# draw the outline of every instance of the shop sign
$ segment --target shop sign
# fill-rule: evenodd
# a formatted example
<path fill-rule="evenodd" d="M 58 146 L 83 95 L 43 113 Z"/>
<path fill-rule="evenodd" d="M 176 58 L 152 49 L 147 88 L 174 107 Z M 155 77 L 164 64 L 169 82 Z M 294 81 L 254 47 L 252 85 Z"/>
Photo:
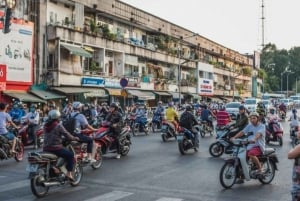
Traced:
<path fill-rule="evenodd" d="M 110 88 L 121 88 L 120 85 L 120 81 L 119 79 L 109 78 L 105 78 L 105 82 L 104 86 Z"/>
<path fill-rule="evenodd" d="M 0 91 L 6 90 L 6 65 L 0 65 Z"/>
<path fill-rule="evenodd" d="M 95 90 L 91 92 L 85 93 L 83 94 L 85 98 L 86 97 L 103 97 L 107 96 L 104 90 L 100 89 L 96 90 Z"/>
<path fill-rule="evenodd" d="M 88 78 L 82 78 L 82 83 L 81 81 L 82 86 L 91 86 L 104 87 L 105 85 L 105 80 L 102 78 L 94 78 L 90 77 Z"/>
<path fill-rule="evenodd" d="M 127 87 L 135 87 L 140 88 L 141 86 L 140 78 L 133 77 L 129 77 L 128 79 L 128 83 Z"/>
<path fill-rule="evenodd" d="M 199 85 L 198 83 L 199 89 L 199 93 L 198 93 L 199 95 L 208 96 L 212 96 L 213 94 L 213 80 L 211 79 L 207 79 L 199 78 Z"/>

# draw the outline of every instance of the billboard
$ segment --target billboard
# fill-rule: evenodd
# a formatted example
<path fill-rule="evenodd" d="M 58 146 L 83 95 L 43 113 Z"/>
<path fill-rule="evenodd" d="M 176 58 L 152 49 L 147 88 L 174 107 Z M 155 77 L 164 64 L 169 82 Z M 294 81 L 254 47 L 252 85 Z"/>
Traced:
<path fill-rule="evenodd" d="M 33 78 L 33 73 L 32 69 L 33 65 L 33 58 L 32 60 L 33 52 L 33 30 L 34 26 L 32 22 L 30 22 L 18 19 L 11 19 L 10 32 L 6 34 L 2 33 L 3 25 L 1 21 L 0 26 L 0 64 L 4 64 L 7 66 L 6 71 L 7 69 L 7 74 L 6 78 L 7 82 L 20 82 L 28 84 L 32 84 Z M 0 18 L 5 14 L 2 12 L 0 12 Z"/>

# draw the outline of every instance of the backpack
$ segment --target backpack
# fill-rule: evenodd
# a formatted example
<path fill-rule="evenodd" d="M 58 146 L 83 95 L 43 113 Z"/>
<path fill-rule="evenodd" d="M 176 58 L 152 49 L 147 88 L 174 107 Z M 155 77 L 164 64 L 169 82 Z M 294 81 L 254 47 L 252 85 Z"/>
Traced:
<path fill-rule="evenodd" d="M 81 113 L 79 113 L 75 114 L 72 118 L 71 115 L 67 120 L 63 122 L 63 125 L 68 132 L 73 135 L 74 131 L 75 133 L 76 120 L 76 116 Z"/>

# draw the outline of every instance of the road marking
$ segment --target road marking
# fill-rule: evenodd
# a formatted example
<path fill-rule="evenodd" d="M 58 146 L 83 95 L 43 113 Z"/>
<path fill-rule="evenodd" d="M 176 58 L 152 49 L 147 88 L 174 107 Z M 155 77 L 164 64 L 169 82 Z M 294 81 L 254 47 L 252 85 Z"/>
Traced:
<path fill-rule="evenodd" d="M 183 201 L 183 199 L 175 198 L 163 197 L 157 200 L 155 201 Z"/>
<path fill-rule="evenodd" d="M 11 183 L 3 185 L 0 185 L 0 193 L 7 191 L 14 190 L 12 189 L 22 188 L 28 186 L 29 186 L 30 182 L 30 180 L 26 179 L 28 180 L 23 180 L 16 182 Z"/>
<path fill-rule="evenodd" d="M 114 201 L 124 198 L 133 194 L 133 193 L 126 192 L 120 191 L 113 191 L 96 197 L 94 197 L 90 199 L 84 200 L 87 201 Z"/>

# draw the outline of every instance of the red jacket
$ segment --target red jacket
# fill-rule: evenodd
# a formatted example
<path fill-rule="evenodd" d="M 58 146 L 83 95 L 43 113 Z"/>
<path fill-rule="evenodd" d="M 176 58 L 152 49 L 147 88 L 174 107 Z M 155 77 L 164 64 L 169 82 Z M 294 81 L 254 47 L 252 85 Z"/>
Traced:
<path fill-rule="evenodd" d="M 230 121 L 230 118 L 231 120 L 229 113 L 224 110 L 220 110 L 222 111 L 218 111 L 217 114 L 216 119 L 217 117 L 217 126 L 223 126 L 227 125 Z"/>

